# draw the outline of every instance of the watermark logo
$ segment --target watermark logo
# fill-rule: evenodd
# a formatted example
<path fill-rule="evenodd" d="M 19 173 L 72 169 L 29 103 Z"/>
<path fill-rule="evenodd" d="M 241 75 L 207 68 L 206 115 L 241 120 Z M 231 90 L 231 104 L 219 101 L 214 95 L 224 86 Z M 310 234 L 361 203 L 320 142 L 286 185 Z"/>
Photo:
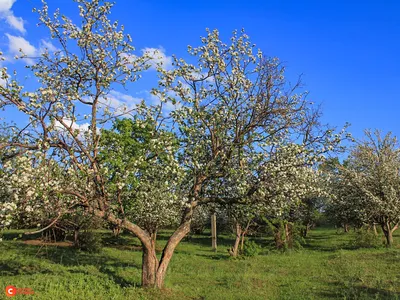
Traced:
<path fill-rule="evenodd" d="M 11 297 L 15 296 L 16 294 L 16 289 L 15 287 L 10 285 L 11 286 L 7 286 L 5 290 L 6 296 Z"/>
<path fill-rule="evenodd" d="M 28 288 L 17 288 L 14 286 L 10 285 L 6 287 L 5 292 L 6 296 L 9 297 L 13 297 L 18 294 L 27 295 L 33 295 L 34 293 L 34 291 L 32 289 Z"/>

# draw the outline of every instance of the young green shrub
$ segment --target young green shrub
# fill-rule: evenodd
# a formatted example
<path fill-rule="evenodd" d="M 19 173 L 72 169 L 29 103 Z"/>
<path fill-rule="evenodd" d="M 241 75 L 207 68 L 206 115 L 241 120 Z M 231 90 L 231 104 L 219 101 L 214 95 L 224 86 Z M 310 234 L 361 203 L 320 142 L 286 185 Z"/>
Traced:
<path fill-rule="evenodd" d="M 383 243 L 381 237 L 377 235 L 372 231 L 367 230 L 363 228 L 361 228 L 361 229 L 357 231 L 354 239 L 351 243 L 351 247 L 352 246 L 356 248 L 379 248 L 383 246 Z"/>
<path fill-rule="evenodd" d="M 101 251 L 102 247 L 101 239 L 99 235 L 98 235 L 92 231 L 83 231 L 79 234 L 77 242 L 78 243 L 74 246 L 78 249 L 87 252 L 93 253 L 97 253 Z"/>
<path fill-rule="evenodd" d="M 262 247 L 255 242 L 250 240 L 246 240 L 244 244 L 243 251 L 242 255 L 247 257 L 251 257 L 259 255 L 262 249 Z"/>

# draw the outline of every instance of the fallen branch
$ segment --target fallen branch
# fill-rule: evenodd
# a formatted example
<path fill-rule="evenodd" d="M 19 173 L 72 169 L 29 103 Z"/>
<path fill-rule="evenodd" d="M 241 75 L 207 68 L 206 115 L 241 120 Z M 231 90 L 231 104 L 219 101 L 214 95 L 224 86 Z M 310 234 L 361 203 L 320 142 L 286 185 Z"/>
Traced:
<path fill-rule="evenodd" d="M 23 233 L 26 235 L 30 235 L 38 233 L 45 231 L 45 230 L 50 228 L 58 221 L 62 214 L 60 213 L 49 225 L 39 230 L 31 232 L 27 232 Z"/>

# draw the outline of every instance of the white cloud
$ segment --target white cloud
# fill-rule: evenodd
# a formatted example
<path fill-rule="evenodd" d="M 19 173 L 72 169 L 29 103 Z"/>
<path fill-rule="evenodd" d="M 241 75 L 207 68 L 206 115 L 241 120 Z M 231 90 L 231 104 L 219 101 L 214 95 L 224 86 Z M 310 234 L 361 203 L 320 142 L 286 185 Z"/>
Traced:
<path fill-rule="evenodd" d="M 21 55 L 21 51 L 19 50 L 22 50 L 22 54 L 23 53 L 29 57 L 25 59 L 28 64 L 33 64 L 34 62 L 30 57 L 37 55 L 37 49 L 28 41 L 22 37 L 18 36 L 14 36 L 7 33 L 6 32 L 6 36 L 8 37 L 9 42 L 8 46 L 10 54 L 19 56 Z"/>
<path fill-rule="evenodd" d="M 171 56 L 167 56 L 165 52 L 165 49 L 161 47 L 157 48 L 145 48 L 141 50 L 142 52 L 152 58 L 149 63 L 151 64 L 150 70 L 151 69 L 155 69 L 159 66 L 167 70 L 171 69 L 172 67 L 173 58 Z"/>
<path fill-rule="evenodd" d="M 9 54 L 19 56 L 21 55 L 21 51 L 29 57 L 23 59 L 29 64 L 35 63 L 31 57 L 36 57 L 45 52 L 46 48 L 49 52 L 53 52 L 59 49 L 53 45 L 50 41 L 40 40 L 39 48 L 37 48 L 24 38 L 20 36 L 16 36 L 6 33 L 9 41 L 8 48 Z"/>
<path fill-rule="evenodd" d="M 25 33 L 26 31 L 24 27 L 24 20 L 20 17 L 16 17 L 11 9 L 16 0 L 0 0 L 0 19 L 4 19 L 11 27 L 21 32 L 21 33 Z"/>
<path fill-rule="evenodd" d="M 9 25 L 22 33 L 25 33 L 26 31 L 24 27 L 24 21 L 21 17 L 17 17 L 12 14 L 8 15 L 7 15 L 5 19 Z"/>
<path fill-rule="evenodd" d="M 121 52 L 120 57 L 126 61 L 124 61 L 128 66 L 132 67 L 133 63 L 137 60 L 137 56 L 133 54 L 122 53 Z"/>
<path fill-rule="evenodd" d="M 140 98 L 138 98 L 113 90 L 107 95 L 100 100 L 103 105 L 114 111 L 115 114 L 122 114 L 127 113 L 134 109 L 135 109 L 136 105 L 140 103 L 143 100 Z"/>
<path fill-rule="evenodd" d="M 63 118 L 62 121 L 66 126 L 71 128 L 73 131 L 78 130 L 79 133 L 78 136 L 81 140 L 85 137 L 84 133 L 88 131 L 90 126 L 90 124 L 86 122 L 86 123 L 77 124 L 77 123 L 72 121 L 72 120 L 67 118 Z M 56 120 L 54 124 L 54 127 L 56 131 L 57 131 L 61 134 L 65 133 L 65 134 L 69 135 L 68 130 L 65 126 L 58 121 Z M 97 131 L 99 132 L 99 128 Z"/>
<path fill-rule="evenodd" d="M 10 10 L 12 6 L 15 1 L 16 0 L 0 0 L 0 13 L 4 13 L 9 11 Z"/>
<path fill-rule="evenodd" d="M 167 70 L 169 70 L 172 68 L 172 64 L 173 60 L 172 56 L 167 56 L 163 47 L 155 48 L 146 47 L 146 48 L 141 49 L 142 54 L 148 58 L 150 59 L 146 62 L 150 65 L 150 70 L 156 70 L 160 65 L 163 69 Z M 119 54 L 122 58 L 126 60 L 126 64 L 129 66 L 133 65 L 135 61 L 139 59 L 139 57 L 133 54 L 123 53 Z"/>
<path fill-rule="evenodd" d="M 2 76 L 4 73 L 2 72 L 0 72 L 0 86 L 3 86 L 3 88 L 6 84 L 6 79 L 3 79 Z M 9 77 L 9 76 L 6 71 L 4 71 L 6 76 Z M 0 63 L 0 67 L 1 69 L 1 65 Z"/>
<path fill-rule="evenodd" d="M 158 105 L 162 104 L 162 108 L 163 114 L 167 115 L 170 112 L 180 108 L 182 106 L 180 102 L 179 101 L 179 97 L 176 96 L 174 92 L 170 91 L 167 92 L 167 96 L 174 98 L 178 101 L 174 105 L 170 100 L 165 101 L 161 101 L 161 98 L 157 95 L 152 94 L 151 92 L 147 90 L 142 90 L 144 91 L 139 92 L 139 94 L 143 94 L 147 104 L 154 105 Z"/>
<path fill-rule="evenodd" d="M 49 41 L 44 40 L 42 39 L 40 43 L 40 50 L 39 48 L 40 53 L 44 53 L 46 49 L 50 52 L 54 52 L 58 50 L 60 50 Z"/>
<path fill-rule="evenodd" d="M 0 59 L 0 86 L 5 86 L 6 82 L 6 80 L 2 78 L 1 79 L 2 75 L 3 73 L 4 75 L 3 71 L 5 72 L 7 71 L 2 69 L 2 65 L 3 61 Z M 2 53 L 1 49 L 0 48 L 0 53 Z M 3 56 L 1 55 L 0 55 L 1 58 Z"/>

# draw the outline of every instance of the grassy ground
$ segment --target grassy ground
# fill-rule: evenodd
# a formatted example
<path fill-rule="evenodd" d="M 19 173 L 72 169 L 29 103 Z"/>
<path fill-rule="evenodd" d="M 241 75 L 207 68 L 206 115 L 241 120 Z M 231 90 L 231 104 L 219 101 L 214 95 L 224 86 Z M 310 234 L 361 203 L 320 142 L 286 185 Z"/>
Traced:
<path fill-rule="evenodd" d="M 262 254 L 252 258 L 233 260 L 228 258 L 226 249 L 233 241 L 227 237 L 219 238 L 219 249 L 216 254 L 210 250 L 210 239 L 205 236 L 194 236 L 188 241 L 183 241 L 178 248 L 168 271 L 166 287 L 163 291 L 147 290 L 139 288 L 140 277 L 141 252 L 137 250 L 138 241 L 128 235 L 123 235 L 118 245 L 111 245 L 111 238 L 104 237 L 104 242 L 109 244 L 98 254 L 89 254 L 77 251 L 69 247 L 28 245 L 18 235 L 18 231 L 6 232 L 0 245 L 0 298 L 5 297 L 4 287 L 11 284 L 19 288 L 32 288 L 36 295 L 17 295 L 15 299 L 259 299 L 400 299 L 400 248 L 386 249 L 354 249 L 348 246 L 355 234 L 336 234 L 335 229 L 319 228 L 311 232 L 306 244 L 302 250 L 288 253 L 280 253 L 270 250 L 268 238 L 257 240 L 265 247 Z M 166 236 L 160 235 L 160 246 L 166 242 Z M 400 237 L 398 232 L 395 241 L 400 245 Z"/>

